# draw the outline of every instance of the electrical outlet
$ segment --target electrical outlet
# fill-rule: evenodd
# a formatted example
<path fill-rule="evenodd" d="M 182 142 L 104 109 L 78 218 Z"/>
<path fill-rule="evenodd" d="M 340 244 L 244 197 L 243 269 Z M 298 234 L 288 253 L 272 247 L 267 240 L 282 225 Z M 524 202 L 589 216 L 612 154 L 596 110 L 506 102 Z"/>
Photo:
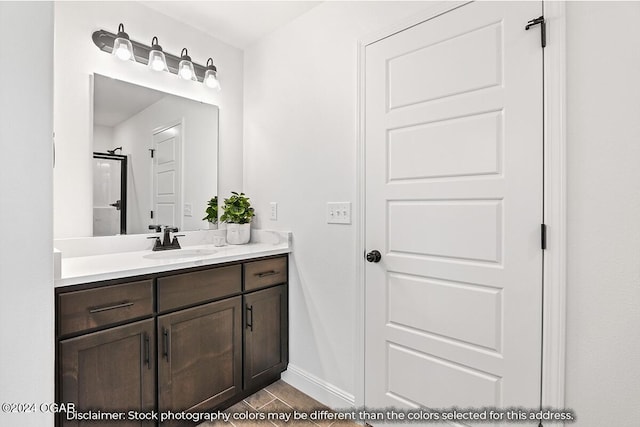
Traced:
<path fill-rule="evenodd" d="M 277 206 L 278 206 L 276 202 L 271 202 L 270 205 L 270 220 L 276 221 L 277 219 Z"/>
<path fill-rule="evenodd" d="M 184 206 L 184 211 L 183 213 L 185 217 L 192 217 L 192 204 L 190 203 L 185 203 Z"/>
<path fill-rule="evenodd" d="M 327 223 L 342 224 L 351 224 L 351 202 L 327 202 Z"/>

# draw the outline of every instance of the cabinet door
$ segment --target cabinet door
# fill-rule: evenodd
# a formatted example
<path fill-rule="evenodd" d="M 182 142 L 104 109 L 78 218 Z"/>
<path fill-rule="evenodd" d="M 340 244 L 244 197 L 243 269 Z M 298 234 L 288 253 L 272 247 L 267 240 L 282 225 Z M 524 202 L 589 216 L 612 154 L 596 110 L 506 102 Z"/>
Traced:
<path fill-rule="evenodd" d="M 240 392 L 242 387 L 242 336 L 241 297 L 239 296 L 158 317 L 158 375 L 159 411 L 199 411 L 211 408 Z"/>
<path fill-rule="evenodd" d="M 245 330 L 244 334 L 245 344 L 245 366 L 244 385 L 246 389 L 259 387 L 277 378 L 286 367 L 288 362 L 288 348 L 287 297 L 286 286 L 282 285 L 250 293 L 245 295 Z"/>
<path fill-rule="evenodd" d="M 98 410 L 105 412 L 125 412 L 130 411 L 145 412 L 153 410 L 155 401 L 155 358 L 151 352 L 155 347 L 154 321 L 150 319 L 62 341 L 59 348 L 60 366 L 60 402 L 73 402 L 79 411 Z M 62 425 L 67 426 L 91 425 L 96 427 L 103 426 L 139 426 L 144 424 L 139 421 L 67 421 L 62 413 Z"/>

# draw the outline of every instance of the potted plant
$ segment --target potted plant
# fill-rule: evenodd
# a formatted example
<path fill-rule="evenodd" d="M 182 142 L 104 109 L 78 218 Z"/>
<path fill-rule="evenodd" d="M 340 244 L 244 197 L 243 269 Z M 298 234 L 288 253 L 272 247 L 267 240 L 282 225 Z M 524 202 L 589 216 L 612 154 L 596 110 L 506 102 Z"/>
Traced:
<path fill-rule="evenodd" d="M 218 198 L 219 197 L 215 196 L 207 202 L 206 215 L 202 220 L 206 220 L 209 225 L 209 229 L 218 229 Z"/>
<path fill-rule="evenodd" d="M 224 200 L 224 204 L 222 208 L 223 213 L 219 220 L 227 224 L 227 242 L 230 244 L 244 244 L 249 242 L 250 238 L 250 222 L 255 215 L 254 210 L 250 204 L 249 198 L 243 193 L 232 192 L 232 196 Z"/>

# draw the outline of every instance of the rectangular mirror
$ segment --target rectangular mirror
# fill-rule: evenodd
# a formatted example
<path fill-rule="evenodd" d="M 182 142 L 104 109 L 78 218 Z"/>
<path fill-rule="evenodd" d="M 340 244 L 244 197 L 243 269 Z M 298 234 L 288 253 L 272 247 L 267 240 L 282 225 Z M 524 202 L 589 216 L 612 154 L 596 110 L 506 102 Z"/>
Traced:
<path fill-rule="evenodd" d="M 218 167 L 218 107 L 95 74 L 94 78 L 93 147 L 93 236 L 155 232 L 151 226 L 171 226 L 183 231 L 209 228 L 209 223 L 203 220 L 208 201 L 217 195 Z"/>

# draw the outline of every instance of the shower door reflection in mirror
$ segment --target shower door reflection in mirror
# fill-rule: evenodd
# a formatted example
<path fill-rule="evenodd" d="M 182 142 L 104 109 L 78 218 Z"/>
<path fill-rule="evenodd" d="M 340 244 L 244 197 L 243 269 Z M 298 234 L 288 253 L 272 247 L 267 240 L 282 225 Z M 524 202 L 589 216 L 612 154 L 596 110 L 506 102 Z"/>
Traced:
<path fill-rule="evenodd" d="M 93 224 L 94 236 L 105 236 L 119 234 L 126 234 L 127 198 L 127 157 L 122 155 L 94 152 L 93 157 Z"/>

